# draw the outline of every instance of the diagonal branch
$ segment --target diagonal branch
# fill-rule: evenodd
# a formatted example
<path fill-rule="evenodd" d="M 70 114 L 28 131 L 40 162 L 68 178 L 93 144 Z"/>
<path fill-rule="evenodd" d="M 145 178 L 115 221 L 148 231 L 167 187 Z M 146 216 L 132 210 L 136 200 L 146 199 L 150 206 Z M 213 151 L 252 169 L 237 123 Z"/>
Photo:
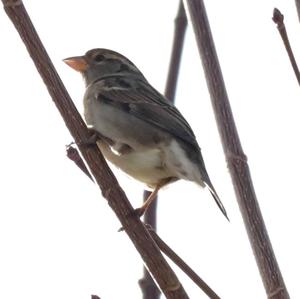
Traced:
<path fill-rule="evenodd" d="M 80 170 L 93 181 L 94 181 L 92 176 L 86 166 L 84 162 L 77 149 L 75 148 L 74 148 L 71 144 L 66 146 L 66 154 L 69 159 L 73 161 Z"/>
<path fill-rule="evenodd" d="M 212 36 L 204 4 L 202 0 L 186 0 L 187 5 L 194 30 L 198 47 L 202 62 L 220 135 L 223 147 L 240 209 L 248 235 L 265 288 L 268 298 L 277 299 L 287 299 L 289 296 L 286 288 L 269 238 L 255 193 L 246 157 L 243 151 L 231 109 L 217 55 Z"/>
<path fill-rule="evenodd" d="M 108 203 L 119 219 L 123 227 L 163 292 L 167 298 L 189 298 L 179 281 L 174 272 L 167 263 L 150 235 L 138 217 L 132 217 L 133 209 L 128 200 L 124 192 L 120 187 L 116 179 L 104 159 L 97 146 L 92 147 L 78 146 L 90 170 Z M 65 123 L 74 139 L 77 144 L 82 144 L 81 142 L 88 139 L 89 135 L 88 130 L 80 115 L 74 105 L 46 52 L 25 9 L 21 0 L 2 0 L 5 11 L 15 26 L 21 37 L 43 80 L 46 85 L 51 96 L 65 122 Z"/>
<path fill-rule="evenodd" d="M 213 299 L 220 299 L 220 297 L 196 274 L 183 260 L 161 239 L 153 229 L 149 228 L 149 231 L 151 235 L 159 247 L 161 251 L 165 253 L 165 255 L 169 257 L 190 279 L 210 298 Z"/>
<path fill-rule="evenodd" d="M 300 75 L 298 66 L 291 47 L 289 40 L 284 22 L 284 17 L 279 10 L 280 9 L 274 8 L 273 13 L 273 22 L 277 24 L 277 28 L 281 37 L 287 52 L 289 58 L 296 77 L 299 85 L 300 85 Z"/>

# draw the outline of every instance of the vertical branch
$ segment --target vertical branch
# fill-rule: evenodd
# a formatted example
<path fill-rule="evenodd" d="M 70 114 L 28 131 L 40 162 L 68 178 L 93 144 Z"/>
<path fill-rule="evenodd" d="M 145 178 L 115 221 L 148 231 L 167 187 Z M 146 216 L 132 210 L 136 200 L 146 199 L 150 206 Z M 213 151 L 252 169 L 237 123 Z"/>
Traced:
<path fill-rule="evenodd" d="M 21 0 L 2 0 L 5 11 L 20 35 L 38 71 L 47 87 L 48 91 L 74 139 L 77 144 L 81 144 L 79 148 L 91 172 L 108 203 L 115 213 L 132 242 L 160 287 L 166 298 L 175 299 L 189 298 L 177 277 L 164 258 L 160 251 L 143 224 L 138 217 L 131 216 L 134 211 L 127 198 L 107 164 L 97 146 L 86 147 L 80 143 L 89 138 L 89 133 L 87 128 L 65 88 L 52 63 L 39 37 Z"/>
<path fill-rule="evenodd" d="M 185 11 L 182 0 L 180 0 L 178 12 L 175 21 L 174 37 L 173 40 L 172 50 L 167 79 L 165 90 L 165 95 L 167 99 L 174 103 L 177 84 L 180 64 L 182 53 L 183 48 L 184 40 L 187 24 L 187 19 Z"/>
<path fill-rule="evenodd" d="M 179 71 L 180 63 L 184 40 L 185 33 L 187 24 L 187 20 L 186 15 L 182 1 L 180 0 L 179 7 L 175 21 L 174 35 L 171 55 L 165 90 L 165 95 L 167 99 L 174 103 L 176 89 Z M 159 298 L 160 292 L 153 280 L 147 269 L 144 266 L 144 275 L 142 279 L 140 279 L 139 283 L 143 293 L 143 299 L 154 299 Z M 157 223 L 156 210 L 157 212 L 157 197 L 146 212 L 144 218 L 144 222 L 148 224 L 156 231 Z M 144 200 L 146 200 L 151 193 L 147 191 L 144 191 Z"/>
<path fill-rule="evenodd" d="M 256 197 L 246 157 L 243 151 L 235 124 L 222 75 L 210 28 L 203 1 L 201 0 L 186 0 L 189 13 L 196 37 L 196 39 L 204 70 L 219 131 L 222 143 L 235 191 L 248 235 L 268 298 L 277 299 L 288 299 L 289 295 L 286 288 L 278 265 L 273 250 Z"/>

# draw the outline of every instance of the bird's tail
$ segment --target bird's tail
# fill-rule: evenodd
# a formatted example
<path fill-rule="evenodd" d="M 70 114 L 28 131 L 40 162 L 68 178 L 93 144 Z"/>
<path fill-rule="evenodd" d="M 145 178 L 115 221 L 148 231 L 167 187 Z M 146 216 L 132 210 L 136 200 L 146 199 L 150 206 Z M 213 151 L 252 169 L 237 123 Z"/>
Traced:
<path fill-rule="evenodd" d="M 207 179 L 204 182 L 204 183 L 209 190 L 215 201 L 221 211 L 228 221 L 229 221 L 229 219 L 226 211 L 224 206 L 221 201 L 218 195 L 211 182 L 209 178 L 205 178 Z"/>

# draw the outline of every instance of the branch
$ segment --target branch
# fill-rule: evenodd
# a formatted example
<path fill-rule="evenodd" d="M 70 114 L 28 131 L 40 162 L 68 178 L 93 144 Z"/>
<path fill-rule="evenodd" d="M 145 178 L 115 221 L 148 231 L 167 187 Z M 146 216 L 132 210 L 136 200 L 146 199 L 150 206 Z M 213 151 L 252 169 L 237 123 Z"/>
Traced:
<path fill-rule="evenodd" d="M 167 99 L 174 103 L 176 89 L 177 85 L 180 63 L 184 40 L 185 33 L 187 24 L 187 20 L 186 15 L 182 1 L 180 0 L 179 3 L 179 7 L 175 21 L 175 25 L 173 42 L 172 49 L 166 85 L 165 90 L 165 95 Z M 160 293 L 151 276 L 148 272 L 146 268 L 144 268 L 144 274 L 143 278 L 139 280 L 140 287 L 141 287 L 144 299 L 152 299 L 159 298 Z M 155 230 L 157 225 L 156 213 L 157 209 L 157 197 L 150 206 L 146 212 L 144 218 L 144 222 L 148 224 Z M 144 200 L 146 200 L 150 194 L 148 191 L 144 191 Z"/>
<path fill-rule="evenodd" d="M 214 299 L 220 299 L 220 298 L 203 280 L 185 263 L 168 245 L 158 236 L 154 230 L 150 228 L 149 231 L 151 235 L 155 241 L 162 252 L 163 252 L 191 279 L 199 288 L 203 290 L 203 291 L 209 298 Z"/>
<path fill-rule="evenodd" d="M 67 157 L 74 162 L 77 167 L 86 175 L 93 181 L 94 181 L 92 176 L 86 166 L 77 149 L 75 148 L 70 144 L 71 145 L 67 145 L 66 148 Z"/>
<path fill-rule="evenodd" d="M 81 153 L 108 203 L 119 219 L 123 227 L 163 292 L 167 298 L 189 298 L 184 290 L 174 272 L 167 263 L 150 235 L 138 217 L 131 216 L 134 211 L 127 198 L 107 164 L 97 146 L 89 147 L 78 145 Z M 46 85 L 51 96 L 76 143 L 79 144 L 88 139 L 89 135 L 87 128 L 66 90 L 40 40 L 21 0 L 2 0 L 5 11 L 15 26 L 21 37 L 43 80 Z"/>
<path fill-rule="evenodd" d="M 170 60 L 168 73 L 166 85 L 165 90 L 165 95 L 167 99 L 174 103 L 175 99 L 175 95 L 177 84 L 179 72 L 180 63 L 182 54 L 183 47 L 185 34 L 187 25 L 187 19 L 185 11 L 182 1 L 180 0 L 179 7 L 175 21 L 174 37 L 173 40 L 172 51 Z"/>
<path fill-rule="evenodd" d="M 279 10 L 280 9 L 274 8 L 273 12 L 273 16 L 272 20 L 277 24 L 277 28 L 281 37 L 287 52 L 293 69 L 299 85 L 300 85 L 300 75 L 296 60 L 295 59 L 288 37 L 284 22 L 284 17 Z"/>
<path fill-rule="evenodd" d="M 243 151 L 238 134 L 232 113 L 225 86 L 211 32 L 203 1 L 201 0 L 186 0 L 187 5 L 194 30 L 199 51 L 201 58 L 214 111 L 222 143 L 235 191 L 248 235 L 268 298 L 277 299 L 287 299 L 289 296 L 273 251 L 272 247 L 256 197 L 246 157 Z"/>

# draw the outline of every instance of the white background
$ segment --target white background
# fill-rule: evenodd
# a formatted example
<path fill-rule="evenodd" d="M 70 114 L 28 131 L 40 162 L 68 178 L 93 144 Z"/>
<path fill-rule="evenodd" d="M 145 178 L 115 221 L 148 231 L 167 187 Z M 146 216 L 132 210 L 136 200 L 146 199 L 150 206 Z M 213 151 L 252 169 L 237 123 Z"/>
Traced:
<path fill-rule="evenodd" d="M 137 282 L 142 274 L 142 262 L 126 235 L 117 232 L 120 224 L 97 189 L 65 155 L 65 147 L 72 139 L 13 26 L 4 13 L 0 10 L 1 56 L 0 81 L 0 176 L 0 298 L 7 299 L 25 298 L 35 299 L 90 298 L 90 294 L 98 294 L 103 299 L 128 298 L 142 298 Z M 300 105 L 299 88 L 276 28 L 271 19 L 275 5 L 285 14 L 287 28 L 297 57 L 300 49 L 299 40 L 300 29 L 294 1 L 233 1 L 209 0 L 206 5 L 232 108 L 244 150 L 247 155 L 257 195 L 279 264 L 291 297 L 300 299 L 299 268 L 299 229 L 300 225 L 299 210 L 299 151 Z M 188 26 L 177 93 L 176 104 L 193 128 L 202 150 L 210 176 L 228 212 L 231 222 L 227 223 L 207 191 L 187 182 L 177 182 L 160 193 L 158 215 L 158 234 L 224 299 L 258 299 L 266 297 L 240 215 L 222 150 L 191 26 Z M 173 22 L 178 6 L 177 1 L 112 0 L 108 1 L 43 1 L 29 0 L 24 2 L 35 26 L 50 56 L 79 110 L 82 111 L 83 82 L 78 74 L 62 63 L 62 59 L 69 56 L 80 55 L 92 48 L 101 47 L 113 49 L 130 58 L 157 89 L 163 92 L 168 66 L 173 34 Z M 115 170 L 118 178 L 135 208 L 141 204 L 143 186 Z M 204 294 L 178 270 L 178 274 L 191 298 L 207 298 Z"/>

